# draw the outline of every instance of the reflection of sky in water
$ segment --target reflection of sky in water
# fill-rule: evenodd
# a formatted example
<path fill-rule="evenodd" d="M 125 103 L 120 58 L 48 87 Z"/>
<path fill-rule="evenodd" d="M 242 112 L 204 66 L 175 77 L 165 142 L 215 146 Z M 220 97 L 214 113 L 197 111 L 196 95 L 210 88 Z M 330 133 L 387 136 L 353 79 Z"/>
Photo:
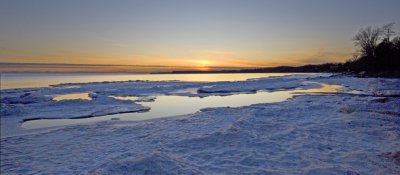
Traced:
<path fill-rule="evenodd" d="M 125 100 L 134 101 L 139 99 L 139 97 L 133 96 L 109 96 L 115 99 L 121 100 Z"/>
<path fill-rule="evenodd" d="M 211 96 L 202 98 L 198 97 L 176 96 L 165 96 L 167 95 L 158 96 L 153 102 L 140 102 L 138 103 L 151 108 L 150 112 L 136 113 L 129 113 L 119 114 L 97 117 L 78 119 L 52 119 L 33 120 L 22 123 L 22 127 L 29 129 L 76 124 L 110 120 L 117 118 L 121 120 L 126 120 L 135 121 L 181 115 L 193 113 L 205 108 L 226 107 L 234 107 L 247 106 L 259 103 L 268 103 L 281 102 L 293 97 L 295 95 L 299 93 L 331 93 L 339 91 L 343 88 L 337 85 L 330 85 L 322 84 L 321 88 L 302 90 L 277 91 L 273 92 L 259 92 L 252 94 L 241 94 L 226 96 Z"/>
<path fill-rule="evenodd" d="M 92 100 L 90 96 L 89 98 L 89 93 L 71 93 L 73 94 L 69 94 L 59 95 L 54 97 L 53 100 L 57 101 L 66 100 L 75 100 L 79 99 L 86 100 Z"/>

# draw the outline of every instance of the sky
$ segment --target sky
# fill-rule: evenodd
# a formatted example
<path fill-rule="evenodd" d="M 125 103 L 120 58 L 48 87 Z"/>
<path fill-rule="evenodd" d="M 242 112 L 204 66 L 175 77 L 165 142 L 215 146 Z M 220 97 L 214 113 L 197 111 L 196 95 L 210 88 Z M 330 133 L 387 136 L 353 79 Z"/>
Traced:
<path fill-rule="evenodd" d="M 46 63 L 124 65 L 196 66 L 203 67 L 211 66 L 234 67 L 270 67 L 268 66 L 315 64 L 329 62 L 341 62 L 352 57 L 354 50 L 352 38 L 359 29 L 368 26 L 380 26 L 394 21 L 398 30 L 400 22 L 400 0 L 249 0 L 109 0 L 0 0 L 0 62 L 15 63 Z"/>

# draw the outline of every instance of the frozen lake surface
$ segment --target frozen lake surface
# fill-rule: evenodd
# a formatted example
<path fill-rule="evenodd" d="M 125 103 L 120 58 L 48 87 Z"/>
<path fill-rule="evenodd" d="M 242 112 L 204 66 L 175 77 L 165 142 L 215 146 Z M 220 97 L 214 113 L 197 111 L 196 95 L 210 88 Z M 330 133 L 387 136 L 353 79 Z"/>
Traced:
<path fill-rule="evenodd" d="M 269 74 L 265 78 L 236 81 L 193 81 L 189 82 L 177 81 L 145 81 L 141 80 L 85 83 L 66 83 L 49 87 L 6 89 L 2 90 L 2 100 L 1 135 L 3 137 L 23 133 L 30 133 L 28 129 L 32 129 L 111 120 L 141 120 L 175 116 L 194 113 L 206 108 L 225 107 L 237 107 L 260 103 L 268 103 L 284 101 L 290 98 L 301 89 L 308 89 L 305 93 L 313 90 L 335 92 L 335 90 L 326 84 L 321 87 L 320 83 L 306 81 L 313 77 L 329 76 L 329 74 L 295 74 L 289 75 Z M 250 74 L 233 74 L 223 79 L 250 77 L 256 77 Z M 207 74 L 207 76 L 223 77 L 223 74 Z M 185 77 L 190 75 L 179 75 Z"/>
<path fill-rule="evenodd" d="M 269 73 L 249 74 L 243 73 L 237 74 L 129 74 L 95 73 L 97 74 L 91 73 L 0 73 L 1 89 L 20 88 L 43 87 L 59 84 L 66 83 L 82 83 L 93 82 L 116 81 L 142 80 L 157 81 L 170 81 L 174 80 L 183 81 L 200 81 L 204 82 L 227 81 L 237 81 L 255 78 L 289 75 L 294 73 Z"/>
<path fill-rule="evenodd" d="M 49 87 L 1 90 L 1 139 L 0 174 L 6 174 L 398 174 L 400 170 L 400 79 L 366 78 L 358 78 L 345 75 L 319 74 L 306 75 L 290 75 L 238 81 L 215 82 L 147 81 L 135 81 L 80 83 L 68 83 Z"/>
<path fill-rule="evenodd" d="M 335 93 L 343 89 L 341 86 L 335 85 L 322 84 L 320 88 L 316 88 L 303 90 L 293 90 L 269 92 L 259 92 L 248 94 L 239 94 L 223 96 L 194 97 L 170 95 L 164 95 L 156 96 L 154 100 L 143 102 L 138 102 L 138 104 L 151 108 L 149 109 L 151 110 L 137 113 L 130 113 L 118 114 L 95 117 L 72 119 L 46 119 L 30 120 L 23 122 L 22 127 L 28 129 L 33 129 L 76 124 L 113 120 L 121 120 L 136 121 L 184 115 L 194 113 L 206 108 L 227 107 L 238 107 L 261 103 L 268 103 L 281 102 L 290 99 L 295 95 L 315 93 Z M 78 99 L 86 99 L 88 93 L 83 93 L 79 94 L 70 94 L 58 96 L 57 99 L 63 98 L 65 101 L 71 98 Z M 132 97 L 127 96 L 123 97 L 113 97 L 122 100 L 131 100 L 133 101 L 138 100 L 138 97 Z"/>

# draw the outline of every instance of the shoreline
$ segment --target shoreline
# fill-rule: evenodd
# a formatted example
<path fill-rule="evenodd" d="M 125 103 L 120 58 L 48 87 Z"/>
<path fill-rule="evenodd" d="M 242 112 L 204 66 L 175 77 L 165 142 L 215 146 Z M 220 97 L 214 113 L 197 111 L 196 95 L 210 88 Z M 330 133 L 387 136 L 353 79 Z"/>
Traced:
<path fill-rule="evenodd" d="M 389 95 L 399 95 L 400 80 L 395 79 L 371 78 L 364 79 L 340 75 L 335 76 L 306 78 L 300 80 L 316 81 L 324 83 L 341 85 L 361 93 L 357 95 L 338 94 L 325 96 L 317 95 L 303 95 L 284 102 L 260 104 L 234 108 L 224 107 L 207 109 L 196 113 L 178 117 L 136 122 L 130 122 L 114 120 L 84 125 L 78 125 L 51 129 L 51 131 L 35 134 L 9 137 L 0 139 L 2 144 L 1 173 L 17 173 L 25 170 L 25 173 L 76 174 L 115 174 L 140 173 L 163 174 L 167 173 L 180 174 L 215 174 L 222 173 L 235 174 L 240 173 L 263 174 L 395 174 L 400 171 L 400 161 L 397 157 L 400 146 L 399 110 L 400 97 L 381 97 L 363 96 L 362 94 Z M 207 89 L 216 92 L 222 89 L 231 89 L 240 88 L 246 91 L 271 85 L 272 79 L 282 88 L 282 82 L 298 80 L 299 76 L 291 76 L 278 79 L 269 78 L 243 82 L 226 82 Z"/>

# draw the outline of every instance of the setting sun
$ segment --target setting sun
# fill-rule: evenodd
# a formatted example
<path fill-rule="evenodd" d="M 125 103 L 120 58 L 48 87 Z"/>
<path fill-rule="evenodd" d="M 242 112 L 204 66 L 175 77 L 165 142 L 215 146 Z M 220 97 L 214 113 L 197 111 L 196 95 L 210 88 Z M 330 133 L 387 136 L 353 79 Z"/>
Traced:
<path fill-rule="evenodd" d="M 209 67 L 210 66 L 214 65 L 215 63 L 208 60 L 194 60 L 190 62 L 193 62 L 193 66 L 197 67 L 197 70 L 202 71 L 206 71 L 210 70 Z"/>
<path fill-rule="evenodd" d="M 207 60 L 195 60 L 193 61 L 195 65 L 195 66 L 202 67 L 207 67 L 212 65 L 213 63 L 211 61 Z"/>

